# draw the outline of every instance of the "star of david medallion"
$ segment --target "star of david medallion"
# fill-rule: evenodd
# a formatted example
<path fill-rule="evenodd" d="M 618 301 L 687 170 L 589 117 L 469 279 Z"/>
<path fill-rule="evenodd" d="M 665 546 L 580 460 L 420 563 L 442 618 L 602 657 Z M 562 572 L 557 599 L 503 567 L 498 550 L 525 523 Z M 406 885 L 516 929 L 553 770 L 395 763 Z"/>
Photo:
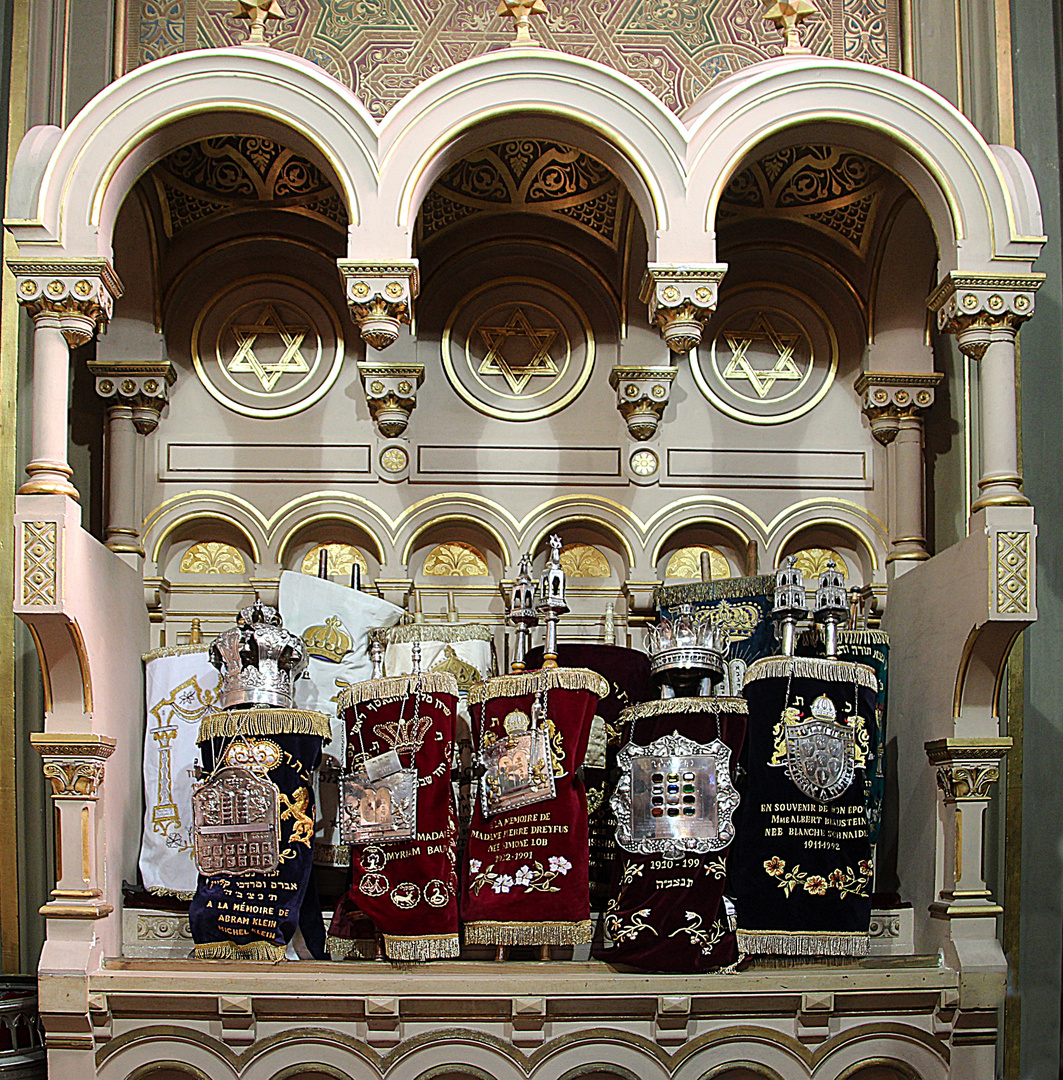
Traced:
<path fill-rule="evenodd" d="M 218 293 L 205 305 L 192 331 L 192 359 L 198 377 L 211 395 L 236 412 L 262 418 L 286 416 L 301 411 L 320 399 L 337 378 L 343 359 L 343 334 L 332 304 L 305 283 L 287 277 L 264 275 L 239 282 Z"/>
<path fill-rule="evenodd" d="M 722 300 L 705 334 L 706 343 L 692 357 L 692 369 L 699 388 L 712 403 L 730 416 L 755 424 L 772 424 L 786 422 L 806 413 L 823 399 L 834 379 L 838 362 L 838 340 L 824 313 L 812 301 L 790 289 L 784 292 L 765 285 L 746 286 Z"/>
<path fill-rule="evenodd" d="M 594 338 L 587 318 L 573 299 L 549 282 L 525 278 L 507 278 L 484 285 L 458 303 L 445 328 L 441 344 L 444 368 L 452 386 L 464 400 L 485 414 L 504 419 L 529 420 L 551 415 L 571 403 L 585 386 L 593 366 Z"/>

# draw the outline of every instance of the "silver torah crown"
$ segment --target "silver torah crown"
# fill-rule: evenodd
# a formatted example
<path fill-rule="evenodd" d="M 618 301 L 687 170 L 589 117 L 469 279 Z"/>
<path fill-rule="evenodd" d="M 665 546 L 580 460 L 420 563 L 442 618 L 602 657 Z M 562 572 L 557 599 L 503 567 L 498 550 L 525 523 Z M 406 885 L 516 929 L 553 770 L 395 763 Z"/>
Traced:
<path fill-rule="evenodd" d="M 299 636 L 284 629 L 282 620 L 277 610 L 256 600 L 254 604 L 240 611 L 236 619 L 236 625 L 220 634 L 210 647 L 209 660 L 221 673 L 220 705 L 224 709 L 255 706 L 292 708 L 294 704 L 294 681 L 304 673 L 308 660 L 303 641 Z"/>
<path fill-rule="evenodd" d="M 689 689 L 686 684 L 705 680 L 710 687 L 721 680 L 729 646 L 729 636 L 722 627 L 714 627 L 708 617 L 695 625 L 692 606 L 686 603 L 678 607 L 674 618 L 663 617 L 658 625 L 650 629 L 647 635 L 647 650 L 650 656 L 652 676 L 663 685 L 665 696 L 671 696 L 670 690 Z M 702 690 L 707 694 L 709 689 L 705 685 Z"/>

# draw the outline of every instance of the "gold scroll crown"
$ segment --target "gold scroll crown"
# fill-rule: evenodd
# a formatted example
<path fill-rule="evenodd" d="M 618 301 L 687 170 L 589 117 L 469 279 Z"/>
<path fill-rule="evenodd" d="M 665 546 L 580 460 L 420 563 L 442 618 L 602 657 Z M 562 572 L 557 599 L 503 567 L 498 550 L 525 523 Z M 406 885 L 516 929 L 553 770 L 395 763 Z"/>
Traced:
<path fill-rule="evenodd" d="M 338 616 L 333 615 L 327 618 L 324 625 L 311 626 L 306 629 L 302 635 L 309 657 L 338 664 L 353 647 L 353 639 L 342 625 Z"/>
<path fill-rule="evenodd" d="M 480 672 L 474 665 L 463 660 L 457 655 L 453 647 L 449 644 L 444 647 L 443 659 L 436 663 L 430 670 L 436 672 L 448 673 L 454 675 L 458 683 L 460 691 L 467 691 L 473 685 L 481 681 L 482 677 Z"/>

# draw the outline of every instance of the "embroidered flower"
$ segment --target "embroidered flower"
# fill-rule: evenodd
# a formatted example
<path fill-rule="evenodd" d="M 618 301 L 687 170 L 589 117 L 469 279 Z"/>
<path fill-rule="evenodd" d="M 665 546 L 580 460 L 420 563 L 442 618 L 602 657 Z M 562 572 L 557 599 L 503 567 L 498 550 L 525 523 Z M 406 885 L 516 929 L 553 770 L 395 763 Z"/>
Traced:
<path fill-rule="evenodd" d="M 551 856 L 549 860 L 550 872 L 565 876 L 572 867 L 571 862 L 565 858 L 560 856 Z"/>
<path fill-rule="evenodd" d="M 474 874 L 479 872 L 482 866 L 482 860 L 472 859 L 469 864 L 470 870 Z"/>
<path fill-rule="evenodd" d="M 499 875 L 492 884 L 492 890 L 497 894 L 510 892 L 514 882 L 513 878 L 509 875 Z"/>
<path fill-rule="evenodd" d="M 869 860 L 860 860 L 860 870 L 863 875 L 870 875 L 873 871 L 873 863 Z"/>
<path fill-rule="evenodd" d="M 834 869 L 829 876 L 829 881 L 830 885 L 836 888 L 840 888 L 845 884 L 846 878 L 844 872 L 839 869 Z"/>
<path fill-rule="evenodd" d="M 770 860 L 765 861 L 764 866 L 765 870 L 770 876 L 779 877 L 783 874 L 786 866 L 786 862 L 777 856 L 773 856 Z"/>
<path fill-rule="evenodd" d="M 524 865 L 516 872 L 514 880 L 516 886 L 528 887 L 534 880 L 535 874 L 531 867 Z"/>
<path fill-rule="evenodd" d="M 816 896 L 823 896 L 827 893 L 828 884 L 827 880 L 818 875 L 810 875 L 804 883 L 803 888 L 810 894 Z"/>

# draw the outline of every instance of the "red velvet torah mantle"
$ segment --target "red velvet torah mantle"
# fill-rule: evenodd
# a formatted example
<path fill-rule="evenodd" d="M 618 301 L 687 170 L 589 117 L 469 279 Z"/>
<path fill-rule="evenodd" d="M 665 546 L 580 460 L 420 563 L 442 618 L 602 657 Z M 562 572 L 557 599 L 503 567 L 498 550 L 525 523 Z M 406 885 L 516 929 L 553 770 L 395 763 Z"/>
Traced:
<path fill-rule="evenodd" d="M 459 956 L 456 856 L 456 828 L 451 789 L 451 767 L 458 686 L 453 674 L 431 672 L 368 681 L 352 686 L 341 694 L 339 709 L 347 728 L 347 771 L 359 766 L 363 750 L 370 758 L 396 750 L 403 768 L 417 767 L 416 838 L 351 845 L 351 887 L 337 904 L 329 932 L 328 949 L 334 960 L 357 954 L 357 924 L 369 920 L 382 935 L 389 960 L 422 961 Z M 420 702 L 415 704 L 419 684 Z"/>
<path fill-rule="evenodd" d="M 545 699 L 539 725 L 547 730 L 555 784 L 555 797 L 487 817 L 479 794 L 476 800 L 463 869 L 462 910 L 466 943 L 493 945 L 570 945 L 591 941 L 588 876 L 588 814 L 585 788 L 574 772 L 583 762 L 597 702 L 609 692 L 607 680 L 587 669 L 560 668 L 502 676 L 472 687 L 469 697 L 474 747 L 478 753 L 485 737 L 506 738 L 505 719 L 516 711 L 528 717 L 540 688 Z"/>
<path fill-rule="evenodd" d="M 607 907 L 605 924 L 611 943 L 595 953 L 600 959 L 645 970 L 674 973 L 695 973 L 731 968 L 740 959 L 735 932 L 723 899 L 727 890 L 728 858 L 733 844 L 713 853 L 690 852 L 677 859 L 628 851 L 617 844 L 615 892 Z M 700 744 L 710 744 L 718 737 L 730 750 L 730 771 L 733 778 L 746 733 L 747 704 L 741 697 L 701 697 L 656 700 L 627 708 L 619 718 L 626 741 L 645 747 L 673 733 Z"/>

